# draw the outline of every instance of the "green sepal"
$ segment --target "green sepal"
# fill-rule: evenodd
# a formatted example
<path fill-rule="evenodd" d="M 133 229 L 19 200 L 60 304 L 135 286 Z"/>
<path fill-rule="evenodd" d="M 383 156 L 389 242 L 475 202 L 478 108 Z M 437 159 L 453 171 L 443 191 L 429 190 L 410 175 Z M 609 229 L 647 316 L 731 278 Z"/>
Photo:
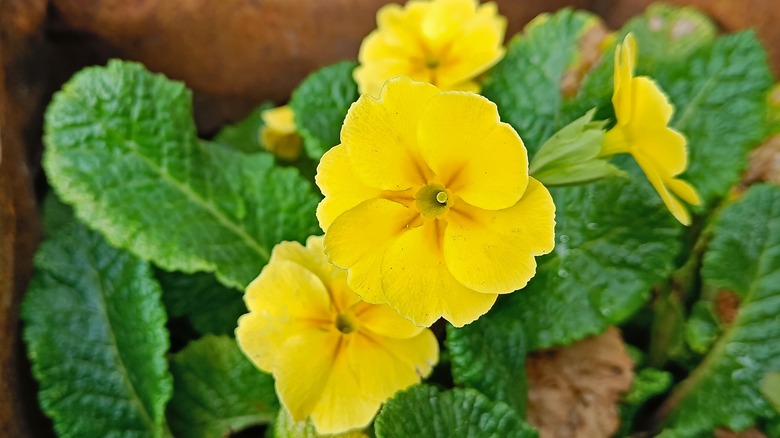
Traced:
<path fill-rule="evenodd" d="M 358 429 L 336 434 L 318 434 L 314 425 L 310 418 L 300 421 L 295 421 L 290 414 L 285 408 L 281 408 L 273 424 L 272 434 L 266 434 L 270 438 L 365 438 L 368 436 Z"/>
<path fill-rule="evenodd" d="M 596 110 L 592 109 L 583 116 L 563 128 L 547 140 L 538 150 L 530 164 L 529 174 L 547 186 L 555 186 L 581 184 L 612 176 L 625 176 L 625 173 L 609 162 L 607 157 L 600 156 L 605 133 L 605 121 L 592 121 Z"/>

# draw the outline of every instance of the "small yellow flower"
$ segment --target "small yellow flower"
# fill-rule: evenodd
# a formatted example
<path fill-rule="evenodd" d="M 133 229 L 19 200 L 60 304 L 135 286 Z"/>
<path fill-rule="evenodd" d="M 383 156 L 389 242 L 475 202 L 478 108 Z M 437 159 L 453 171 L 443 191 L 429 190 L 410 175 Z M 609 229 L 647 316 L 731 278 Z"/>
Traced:
<path fill-rule="evenodd" d="M 480 87 L 475 78 L 486 71 L 500 60 L 504 54 L 503 42 L 506 28 L 506 19 L 498 14 L 497 6 L 493 1 L 480 6 L 478 0 L 435 0 L 431 1 L 411 0 L 404 7 L 394 4 L 385 5 L 377 13 L 378 28 L 363 41 L 359 54 L 360 65 L 355 71 L 354 75 L 361 93 L 378 96 L 384 82 L 392 77 L 407 76 L 418 81 L 429 82 L 444 90 L 479 91 Z"/>
<path fill-rule="evenodd" d="M 383 401 L 398 391 L 416 383 L 431 372 L 433 366 L 438 360 L 438 343 L 431 331 L 417 327 L 387 306 L 364 303 L 346 284 L 346 273 L 330 264 L 323 251 L 323 237 L 309 237 L 306 247 L 294 242 L 282 242 L 274 248 L 269 263 L 247 289 L 244 299 L 250 312 L 239 319 L 236 337 L 243 352 L 261 369 L 274 375 L 277 394 L 295 421 L 302 421 L 309 415 L 319 434 L 332 434 L 368 426 Z"/>
<path fill-rule="evenodd" d="M 442 316 L 457 327 L 471 322 L 490 309 L 499 295 L 523 288 L 536 271 L 535 256 L 551 252 L 554 242 L 554 205 L 546 188 L 528 175 L 527 152 L 520 138 L 510 125 L 501 122 L 495 104 L 474 93 L 438 90 L 435 86 L 401 77 L 387 81 L 379 100 L 364 94 L 350 109 L 341 131 L 341 143 L 323 156 L 315 180 L 325 196 L 316 212 L 321 226 L 326 232 L 325 249 L 332 263 L 349 271 L 348 283 L 366 302 L 386 303 L 419 325 L 428 326 Z"/>
<path fill-rule="evenodd" d="M 635 40 L 632 34 L 627 34 L 623 43 L 616 48 L 615 55 L 613 105 L 618 123 L 606 134 L 601 155 L 605 156 L 621 153 L 630 153 L 640 166 L 667 207 L 677 220 L 683 224 L 689 225 L 691 221 L 690 214 L 680 199 L 692 205 L 698 205 L 701 201 L 694 187 L 687 182 L 676 177 L 685 171 L 687 164 L 686 138 L 682 134 L 668 126 L 674 110 L 667 97 L 649 77 L 634 77 L 637 49 Z"/>
<path fill-rule="evenodd" d="M 296 130 L 293 110 L 287 105 L 286 105 L 264 111 L 261 115 L 264 125 L 260 130 L 261 142 L 264 148 L 281 159 L 288 161 L 294 161 L 300 156 L 302 141 Z"/>

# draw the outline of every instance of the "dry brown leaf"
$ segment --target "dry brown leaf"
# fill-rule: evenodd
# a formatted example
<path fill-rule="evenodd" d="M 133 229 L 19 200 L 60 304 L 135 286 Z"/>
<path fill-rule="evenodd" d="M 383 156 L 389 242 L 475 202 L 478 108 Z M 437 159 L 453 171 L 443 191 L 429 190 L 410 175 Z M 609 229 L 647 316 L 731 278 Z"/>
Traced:
<path fill-rule="evenodd" d="M 629 389 L 634 377 L 632 360 L 628 356 L 618 329 L 612 327 L 601 335 L 590 337 L 568 346 L 533 353 L 527 360 L 529 395 L 527 413 L 529 422 L 539 430 L 541 438 L 571 438 L 575 437 L 590 438 L 609 437 L 617 431 L 619 426 L 619 413 L 616 405 L 622 394 Z"/>
<path fill-rule="evenodd" d="M 566 71 L 561 81 L 561 91 L 564 96 L 571 97 L 575 95 L 579 89 L 581 82 L 585 75 L 601 62 L 604 53 L 603 49 L 605 41 L 607 41 L 611 34 L 610 30 L 599 20 L 592 25 L 579 39 L 578 43 L 579 55 L 577 62 Z"/>
<path fill-rule="evenodd" d="M 714 304 L 716 313 L 720 321 L 729 326 L 733 322 L 737 315 L 739 310 L 740 299 L 738 295 L 730 291 L 722 290 L 724 291 L 719 291 L 715 297 Z"/>
<path fill-rule="evenodd" d="M 736 432 L 726 429 L 716 429 L 715 434 L 715 438 L 766 438 L 766 435 L 754 428 L 753 428 L 740 432 Z"/>
<path fill-rule="evenodd" d="M 748 167 L 742 180 L 748 184 L 761 181 L 780 184 L 780 135 L 775 135 L 768 140 L 762 145 L 753 151 L 750 155 Z"/>

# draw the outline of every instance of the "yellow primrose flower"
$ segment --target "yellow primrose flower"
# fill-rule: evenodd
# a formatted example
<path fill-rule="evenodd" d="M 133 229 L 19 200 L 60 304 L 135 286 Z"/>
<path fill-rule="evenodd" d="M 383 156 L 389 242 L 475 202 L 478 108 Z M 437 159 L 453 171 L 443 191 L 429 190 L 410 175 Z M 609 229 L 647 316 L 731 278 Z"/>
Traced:
<path fill-rule="evenodd" d="M 302 141 L 296 130 L 293 110 L 287 105 L 278 107 L 270 109 L 262 112 L 261 117 L 264 123 L 260 131 L 261 141 L 264 148 L 278 157 L 287 161 L 294 161 L 300 156 Z"/>
<path fill-rule="evenodd" d="M 340 134 L 342 143 L 326 153 L 319 164 L 316 180 L 325 197 L 316 210 L 321 227 L 326 231 L 325 248 L 331 262 L 348 270 L 348 283 L 366 302 L 386 303 L 419 325 L 428 326 L 442 316 L 457 327 L 471 322 L 490 309 L 499 295 L 523 288 L 536 271 L 535 256 L 550 252 L 554 244 L 554 204 L 546 188 L 528 175 L 527 152 L 519 136 L 510 125 L 501 122 L 495 104 L 481 96 L 469 92 L 439 91 L 435 86 L 401 77 L 387 81 L 379 100 L 364 94 L 349 110 Z"/>
<path fill-rule="evenodd" d="M 623 43 L 616 48 L 615 55 L 613 105 L 617 120 L 616 126 L 606 133 L 601 155 L 605 156 L 621 153 L 630 153 L 638 163 L 669 210 L 679 222 L 689 226 L 691 219 L 690 214 L 680 199 L 692 205 L 698 205 L 701 201 L 694 187 L 687 182 L 677 178 L 687 167 L 686 139 L 682 134 L 668 126 L 674 110 L 667 97 L 649 77 L 633 77 L 637 54 L 636 42 L 632 34 L 627 34 Z"/>
<path fill-rule="evenodd" d="M 364 303 L 346 284 L 346 273 L 330 264 L 323 253 L 323 237 L 310 237 L 305 247 L 296 242 L 282 242 L 274 248 L 269 262 L 258 277 L 248 286 L 244 298 L 250 312 L 239 319 L 236 337 L 241 349 L 261 369 L 274 375 L 277 395 L 296 422 L 309 416 L 319 434 L 332 434 L 368 426 L 383 401 L 398 391 L 416 383 L 431 372 L 433 366 L 438 360 L 438 343 L 431 331 L 417 327 L 387 306 Z"/>
<path fill-rule="evenodd" d="M 378 96 L 384 82 L 392 77 L 407 76 L 418 81 L 429 82 L 444 90 L 479 91 L 480 87 L 475 78 L 486 71 L 500 60 L 504 54 L 503 42 L 507 23 L 505 17 L 499 16 L 496 4 L 491 2 L 480 6 L 478 0 L 435 0 L 431 1 L 411 0 L 403 7 L 396 4 L 390 4 L 383 7 L 377 13 L 378 28 L 364 39 L 359 52 L 360 65 L 355 71 L 354 76 L 361 93 Z"/>

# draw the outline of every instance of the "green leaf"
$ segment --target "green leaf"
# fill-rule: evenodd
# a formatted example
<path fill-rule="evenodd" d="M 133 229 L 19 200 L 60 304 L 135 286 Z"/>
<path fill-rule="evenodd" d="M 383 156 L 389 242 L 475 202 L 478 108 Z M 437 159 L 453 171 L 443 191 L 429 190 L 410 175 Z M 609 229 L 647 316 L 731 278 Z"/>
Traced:
<path fill-rule="evenodd" d="M 263 111 L 274 107 L 270 102 L 265 102 L 251 112 L 247 117 L 235 124 L 222 128 L 214 138 L 214 141 L 231 146 L 245 153 L 252 153 L 265 150 L 260 142 L 260 130 L 264 125 L 262 118 Z"/>
<path fill-rule="evenodd" d="M 632 385 L 628 393 L 624 397 L 620 407 L 620 430 L 616 436 L 630 436 L 631 428 L 637 413 L 648 400 L 665 392 L 670 388 L 673 382 L 673 377 L 671 373 L 653 368 L 645 368 L 635 375 Z"/>
<path fill-rule="evenodd" d="M 59 232 L 59 230 L 75 221 L 72 208 L 61 202 L 53 192 L 49 191 L 44 198 L 43 207 L 44 214 L 42 219 L 45 232 L 48 237 Z"/>
<path fill-rule="evenodd" d="M 128 253 L 109 246 L 100 235 L 72 220 L 64 219 L 59 209 L 56 230 L 41 246 L 34 261 L 36 271 L 21 309 L 21 316 L 25 324 L 23 333 L 34 375 L 40 386 L 39 401 L 43 410 L 53 421 L 57 434 L 62 437 L 87 437 L 91 436 L 142 437 L 163 436 L 167 430 L 164 417 L 164 408 L 171 395 L 172 385 L 165 356 L 169 346 L 165 312 L 161 300 L 159 286 L 153 278 L 149 265 Z"/>
<path fill-rule="evenodd" d="M 767 372 L 780 370 L 780 321 L 777 317 L 780 312 L 780 268 L 780 188 L 772 186 L 753 186 L 741 200 L 725 208 L 716 222 L 710 247 L 704 258 L 703 269 L 704 291 L 711 291 L 704 298 L 705 302 L 712 302 L 720 291 L 728 291 L 739 296 L 740 304 L 736 317 L 725 330 L 698 368 L 678 387 L 665 405 L 664 412 L 672 412 L 666 422 L 680 436 L 697 436 L 721 426 L 734 430 L 741 430 L 754 424 L 758 418 L 768 418 L 776 414 L 759 389 L 759 383 Z"/>
<path fill-rule="evenodd" d="M 309 183 L 301 179 L 296 170 L 275 168 L 271 155 L 257 153 L 249 155 L 197 139 L 191 115 L 191 95 L 184 85 L 150 73 L 137 64 L 112 60 L 107 67 L 88 68 L 75 75 L 55 97 L 46 114 L 44 166 L 51 183 L 63 201 L 74 206 L 77 216 L 91 227 L 103 233 L 109 242 L 171 271 L 213 271 L 222 283 L 241 289 L 254 278 L 268 259 L 273 245 L 282 240 L 301 240 L 318 231 L 314 213 L 318 199 Z"/>
<path fill-rule="evenodd" d="M 654 77 L 669 96 L 676 109 L 671 125 L 682 132 L 688 138 L 689 164 L 685 177 L 696 187 L 706 204 L 724 196 L 732 185 L 738 182 L 741 173 L 746 165 L 748 152 L 766 137 L 767 128 L 766 92 L 772 84 L 771 74 L 767 64 L 765 51 L 752 31 L 717 38 L 712 44 L 706 45 L 694 51 L 682 61 L 648 72 Z"/>
<path fill-rule="evenodd" d="M 625 321 L 647 302 L 653 285 L 669 277 L 674 267 L 674 261 L 681 248 L 679 240 L 682 228 L 662 206 L 657 194 L 642 176 L 631 179 L 612 178 L 584 186 L 551 189 L 556 206 L 556 246 L 552 253 L 539 259 L 536 275 L 524 289 L 506 296 L 507 306 L 500 310 L 523 322 L 529 351 L 570 343 L 590 335 L 601 333 L 609 326 Z M 623 168 L 634 166 L 628 159 Z M 631 174 L 639 172 L 634 168 Z"/>
<path fill-rule="evenodd" d="M 700 354 L 704 354 L 710 349 L 720 333 L 720 325 L 715 315 L 712 303 L 703 301 L 695 303 L 691 311 L 691 315 L 685 326 L 685 338 L 689 347 L 695 352 Z"/>
<path fill-rule="evenodd" d="M 376 434 L 378 438 L 409 438 L 422 437 L 431 438 L 435 437 L 450 438 L 484 436 L 507 437 L 538 437 L 537 432 L 524 421 L 517 412 L 504 403 L 492 401 L 482 394 L 472 389 L 454 389 L 442 392 L 434 387 L 426 385 L 416 385 L 406 390 L 398 393 L 386 403 L 375 421 Z"/>
<path fill-rule="evenodd" d="M 447 330 L 446 344 L 452 364 L 452 375 L 456 384 L 474 388 L 492 399 L 506 403 L 522 416 L 525 416 L 526 400 L 528 390 L 525 371 L 525 338 L 521 322 L 512 318 L 507 318 L 504 313 L 493 311 L 470 324 L 458 329 L 448 325 Z"/>
<path fill-rule="evenodd" d="M 158 270 L 155 274 L 163 290 L 163 300 L 170 318 L 186 318 L 197 332 L 201 334 L 233 335 L 239 317 L 247 312 L 241 291 L 226 287 L 217 281 L 213 275 L 207 273 L 185 274 L 178 272 L 169 272 Z"/>
<path fill-rule="evenodd" d="M 620 43 L 627 32 L 632 32 L 637 40 L 640 70 L 659 70 L 671 63 L 687 63 L 687 57 L 703 46 L 710 45 L 717 35 L 717 29 L 714 23 L 705 15 L 694 7 L 676 7 L 660 3 L 649 5 L 645 12 L 626 23 L 620 32 Z"/>
<path fill-rule="evenodd" d="M 482 92 L 484 96 L 497 104 L 502 120 L 512 125 L 522 138 L 531 157 L 545 140 L 571 120 L 563 120 L 561 113 L 564 99 L 561 89 L 563 75 L 578 56 L 578 43 L 582 35 L 598 20 L 596 16 L 586 12 L 564 9 L 540 21 L 532 22 L 522 35 L 515 36 L 509 44 L 505 57 L 488 74 Z M 581 112 L 573 118 L 581 117 Z"/>
<path fill-rule="evenodd" d="M 209 335 L 191 343 L 184 349 L 174 355 L 171 360 L 171 370 L 174 381 L 174 392 L 166 414 L 175 437 L 220 438 L 253 425 L 268 424 L 275 418 L 279 405 L 275 392 L 273 378 L 257 369 L 242 353 L 233 338 Z"/>
<path fill-rule="evenodd" d="M 321 69 L 308 76 L 293 93 L 289 103 L 295 115 L 296 126 L 304 141 L 304 147 L 308 156 L 315 160 L 319 160 L 330 148 L 339 144 L 341 127 L 351 104 L 357 100 L 359 96 L 358 88 L 352 76 L 352 72 L 357 64 L 351 61 L 344 61 Z"/>
<path fill-rule="evenodd" d="M 760 389 L 763 396 L 768 400 L 775 410 L 775 412 L 780 413 L 780 371 L 775 371 L 764 374 L 760 384 Z"/>
<path fill-rule="evenodd" d="M 769 127 L 769 134 L 776 134 L 780 133 L 780 84 L 776 84 L 771 87 L 767 93 L 767 123 Z"/>

